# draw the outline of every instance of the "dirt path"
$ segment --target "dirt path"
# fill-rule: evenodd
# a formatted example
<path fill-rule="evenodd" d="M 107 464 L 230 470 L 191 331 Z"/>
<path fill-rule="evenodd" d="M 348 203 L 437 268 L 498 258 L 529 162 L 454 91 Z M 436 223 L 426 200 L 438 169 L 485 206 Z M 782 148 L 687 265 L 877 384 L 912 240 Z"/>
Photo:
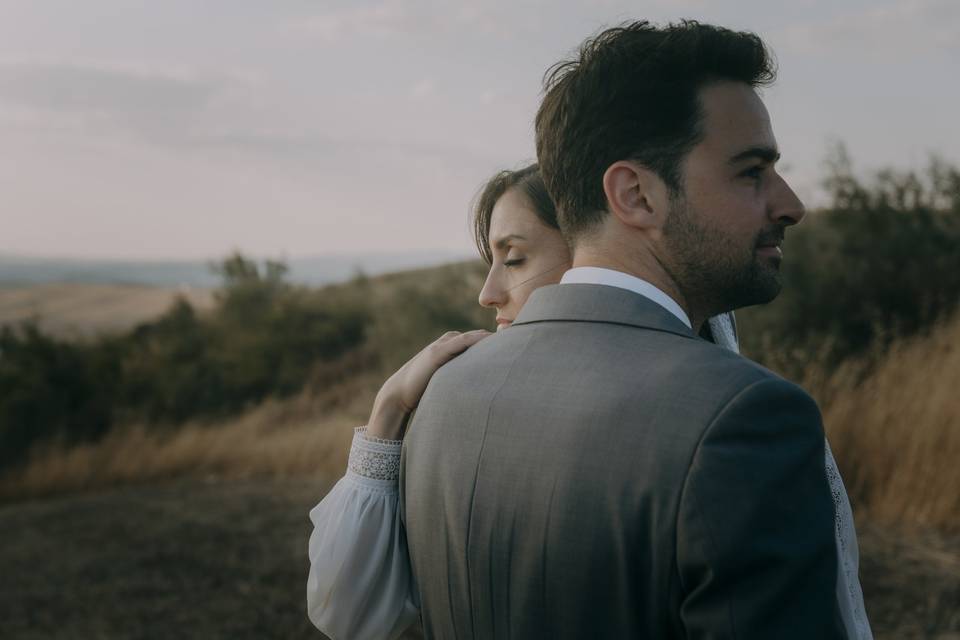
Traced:
<path fill-rule="evenodd" d="M 306 545 L 310 530 L 307 513 L 326 487 L 318 481 L 201 483 L 183 481 L 0 507 L 0 637 L 7 639 L 148 639 L 191 638 L 271 639 L 320 638 L 305 615 Z M 862 533 L 863 576 L 868 608 L 878 639 L 960 638 L 960 541 L 929 536 L 907 541 L 868 527 Z"/>
<path fill-rule="evenodd" d="M 934 638 L 938 640 L 960 640 L 960 537 L 948 538 L 934 534 L 918 535 L 907 538 L 873 527 L 867 526 L 858 531 L 861 549 L 861 577 L 868 614 L 877 637 L 901 640 Z"/>
<path fill-rule="evenodd" d="M 307 510 L 324 488 L 316 483 L 255 483 L 204 484 L 179 482 L 147 487 L 121 489 L 101 494 L 43 501 L 0 508 L 0 568 L 0 637 L 23 639 L 69 639 L 272 638 L 320 638 L 305 614 L 306 546 L 310 530 Z"/>

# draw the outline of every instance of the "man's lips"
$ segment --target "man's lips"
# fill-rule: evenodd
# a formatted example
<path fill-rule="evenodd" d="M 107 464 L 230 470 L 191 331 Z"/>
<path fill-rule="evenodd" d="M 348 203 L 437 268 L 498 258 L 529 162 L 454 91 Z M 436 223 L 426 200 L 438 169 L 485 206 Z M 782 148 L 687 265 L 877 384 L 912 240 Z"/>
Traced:
<path fill-rule="evenodd" d="M 778 244 L 766 244 L 757 246 L 757 254 L 767 256 L 781 257 L 782 259 L 783 254 L 781 246 Z"/>
<path fill-rule="evenodd" d="M 784 229 L 777 227 L 773 227 L 766 230 L 759 235 L 756 245 L 756 254 L 761 256 L 779 258 L 783 257 L 782 246 L 784 238 Z"/>

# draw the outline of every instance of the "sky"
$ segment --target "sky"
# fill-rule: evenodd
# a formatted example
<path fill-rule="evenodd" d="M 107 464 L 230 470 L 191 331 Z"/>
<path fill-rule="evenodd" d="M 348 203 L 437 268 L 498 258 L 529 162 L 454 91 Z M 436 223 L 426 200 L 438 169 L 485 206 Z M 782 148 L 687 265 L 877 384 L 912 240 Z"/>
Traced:
<path fill-rule="evenodd" d="M 781 149 L 783 173 L 809 205 L 817 205 L 823 162 L 830 144 L 843 141 L 863 175 L 883 167 L 922 168 L 932 152 L 960 165 L 960 2 L 949 0 L 752 1 L 662 0 L 321 1 L 293 0 L 0 0 L 0 255 L 142 259 L 214 259 L 237 248 L 253 255 L 280 257 L 432 250 L 470 253 L 469 206 L 479 186 L 497 169 L 518 167 L 534 159 L 533 125 L 545 70 L 603 27 L 638 18 L 661 22 L 690 18 L 759 33 L 773 50 L 779 63 L 778 83 L 763 92 Z"/>

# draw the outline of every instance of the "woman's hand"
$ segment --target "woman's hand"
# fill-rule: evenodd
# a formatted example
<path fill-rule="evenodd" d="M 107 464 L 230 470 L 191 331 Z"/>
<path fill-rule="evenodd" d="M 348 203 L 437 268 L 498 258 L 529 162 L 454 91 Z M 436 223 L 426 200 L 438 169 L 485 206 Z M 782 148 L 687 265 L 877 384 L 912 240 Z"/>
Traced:
<path fill-rule="evenodd" d="M 475 330 L 466 333 L 448 332 L 426 347 L 405 364 L 384 383 L 377 395 L 367 428 L 368 435 L 377 438 L 395 440 L 402 438 L 408 417 L 418 404 L 431 377 L 441 366 L 491 333 L 485 330 Z"/>

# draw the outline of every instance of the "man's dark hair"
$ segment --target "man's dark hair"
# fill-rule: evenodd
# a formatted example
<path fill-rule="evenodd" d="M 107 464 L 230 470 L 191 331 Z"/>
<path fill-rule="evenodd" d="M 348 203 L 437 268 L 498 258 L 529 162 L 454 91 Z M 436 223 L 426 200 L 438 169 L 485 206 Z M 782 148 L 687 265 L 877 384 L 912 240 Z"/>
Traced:
<path fill-rule="evenodd" d="M 618 160 L 632 160 L 657 173 L 673 193 L 681 192 L 681 164 L 687 153 L 702 139 L 702 110 L 697 91 L 716 79 L 738 81 L 755 87 L 771 83 L 775 77 L 775 64 L 759 36 L 687 20 L 660 28 L 642 20 L 608 29 L 581 45 L 578 58 L 556 64 L 548 70 L 544 80 L 545 96 L 536 117 L 536 148 L 540 168 L 548 190 L 556 205 L 560 226 L 569 241 L 602 220 L 607 204 L 601 180 L 607 168 Z"/>

